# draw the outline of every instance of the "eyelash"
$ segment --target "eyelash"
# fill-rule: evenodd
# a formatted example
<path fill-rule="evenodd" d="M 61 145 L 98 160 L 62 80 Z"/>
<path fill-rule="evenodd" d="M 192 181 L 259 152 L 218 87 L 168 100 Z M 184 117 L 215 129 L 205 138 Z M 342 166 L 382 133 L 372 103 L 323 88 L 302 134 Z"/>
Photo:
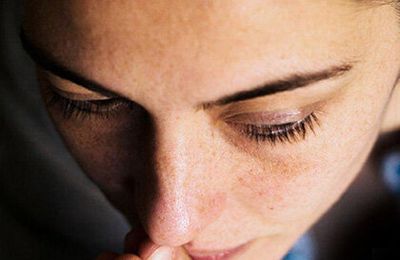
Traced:
<path fill-rule="evenodd" d="M 305 139 L 307 135 L 310 130 L 315 134 L 315 126 L 320 126 L 320 122 L 315 112 L 313 112 L 307 116 L 303 119 L 298 121 L 277 125 L 262 125 L 244 124 L 240 124 L 230 123 L 235 125 L 239 130 L 239 132 L 251 140 L 260 143 L 268 142 L 272 145 L 276 145 L 278 143 L 291 143 L 300 141 Z"/>
<path fill-rule="evenodd" d="M 49 97 L 47 100 L 47 106 L 51 107 L 57 105 L 61 106 L 61 110 L 65 119 L 77 118 L 78 119 L 86 119 L 94 115 L 99 116 L 106 118 L 116 115 L 122 106 L 132 109 L 132 102 L 121 98 L 115 98 L 104 100 L 96 100 L 90 101 L 78 100 L 74 100 L 64 97 L 52 90 L 49 90 Z"/>
<path fill-rule="evenodd" d="M 310 129 L 315 135 L 315 126 L 319 126 L 320 122 L 315 112 L 313 112 L 301 120 L 278 125 L 262 125 L 231 123 L 237 130 L 247 138 L 260 144 L 267 142 L 275 146 L 278 143 L 291 143 L 300 141 L 305 139 Z M 49 90 L 50 97 L 47 101 L 48 106 L 60 105 L 64 118 L 67 119 L 73 118 L 84 119 L 96 115 L 107 118 L 117 114 L 121 105 L 132 109 L 132 102 L 119 98 L 105 100 L 85 101 L 73 100 L 62 96 L 52 90 Z"/>

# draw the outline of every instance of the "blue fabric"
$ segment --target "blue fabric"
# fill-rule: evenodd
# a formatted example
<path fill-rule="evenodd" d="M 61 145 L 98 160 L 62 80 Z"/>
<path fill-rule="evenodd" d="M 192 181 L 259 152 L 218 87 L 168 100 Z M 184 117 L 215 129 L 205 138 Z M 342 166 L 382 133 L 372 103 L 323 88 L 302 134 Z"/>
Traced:
<path fill-rule="evenodd" d="M 396 151 L 398 152 L 393 152 L 386 155 L 383 161 L 382 167 L 383 169 L 382 170 L 383 180 L 389 190 L 394 193 L 398 196 L 400 196 L 400 151 Z"/>
<path fill-rule="evenodd" d="M 316 259 L 315 254 L 315 247 L 314 242 L 310 234 L 305 234 L 299 239 L 293 247 L 283 259 L 286 260 L 311 260 Z"/>

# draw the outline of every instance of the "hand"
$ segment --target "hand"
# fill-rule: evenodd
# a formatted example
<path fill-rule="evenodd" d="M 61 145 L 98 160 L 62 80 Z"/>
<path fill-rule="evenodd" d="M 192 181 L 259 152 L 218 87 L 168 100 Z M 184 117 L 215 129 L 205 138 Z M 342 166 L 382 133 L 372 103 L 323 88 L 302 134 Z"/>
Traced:
<path fill-rule="evenodd" d="M 190 260 L 190 258 L 187 254 L 184 248 L 180 247 L 171 248 L 173 247 L 160 246 L 155 244 L 142 233 L 141 233 L 136 230 L 128 233 L 125 238 L 124 254 L 120 255 L 115 253 L 109 252 L 103 253 L 96 258 L 96 260 Z"/>

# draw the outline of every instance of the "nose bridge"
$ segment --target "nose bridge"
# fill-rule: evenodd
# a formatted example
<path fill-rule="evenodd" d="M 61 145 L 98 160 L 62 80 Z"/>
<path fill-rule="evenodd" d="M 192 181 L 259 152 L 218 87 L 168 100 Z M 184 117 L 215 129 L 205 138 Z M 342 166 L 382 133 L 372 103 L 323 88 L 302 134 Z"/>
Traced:
<path fill-rule="evenodd" d="M 198 232 L 202 228 L 213 219 L 204 217 L 204 212 L 199 211 L 203 203 L 215 200 L 214 195 L 206 191 L 203 193 L 198 190 L 200 187 L 204 187 L 204 178 L 207 173 L 208 165 L 203 163 L 207 156 L 207 150 L 201 148 L 207 140 L 201 140 L 190 122 L 183 119 L 174 118 L 170 120 L 164 120 L 156 125 L 155 130 L 154 146 L 152 153 L 152 171 L 154 183 L 153 183 L 151 200 L 140 201 L 148 204 L 138 208 L 146 208 L 147 212 L 145 217 L 142 221 L 151 239 L 156 243 L 174 246 L 180 245 L 189 242 Z M 213 211 L 211 207 L 205 215 Z"/>
<path fill-rule="evenodd" d="M 156 214 L 152 217 L 156 218 L 152 222 L 155 233 L 160 229 L 166 236 L 169 232 L 171 236 L 188 236 L 189 229 L 191 224 L 191 215 L 188 206 L 192 203 L 188 203 L 191 195 L 187 186 L 190 175 L 189 169 L 190 151 L 188 151 L 188 144 L 191 138 L 185 134 L 184 127 L 184 122 L 179 121 L 169 122 L 164 121 L 162 126 L 159 126 L 156 134 L 155 147 L 153 156 L 154 160 L 154 170 L 158 185 L 157 195 L 155 200 L 153 209 Z M 171 240 L 167 238 L 163 240 Z M 161 235 L 157 234 L 158 238 Z"/>
<path fill-rule="evenodd" d="M 155 131 L 154 150 L 153 149 L 154 166 L 157 173 L 162 175 L 168 172 L 174 173 L 167 179 L 178 181 L 182 181 L 189 174 L 185 171 L 187 168 L 191 158 L 191 149 L 189 149 L 190 144 L 195 142 L 194 141 L 191 136 L 193 132 L 187 125 L 189 124 L 182 119 L 177 118 L 170 120 L 164 120 L 157 126 Z"/>
<path fill-rule="evenodd" d="M 190 127 L 190 123 L 181 118 L 173 118 L 169 120 L 164 120 L 158 124 L 155 131 L 155 135 L 153 151 L 153 166 L 154 172 L 160 185 L 160 192 L 171 196 L 184 190 L 187 180 L 193 175 L 193 171 L 201 171 L 202 169 L 196 167 L 194 164 L 196 164 L 193 154 L 198 146 L 196 143 L 200 143 L 202 141 L 194 138 L 195 133 Z M 200 160 L 200 157 L 195 158 Z"/>

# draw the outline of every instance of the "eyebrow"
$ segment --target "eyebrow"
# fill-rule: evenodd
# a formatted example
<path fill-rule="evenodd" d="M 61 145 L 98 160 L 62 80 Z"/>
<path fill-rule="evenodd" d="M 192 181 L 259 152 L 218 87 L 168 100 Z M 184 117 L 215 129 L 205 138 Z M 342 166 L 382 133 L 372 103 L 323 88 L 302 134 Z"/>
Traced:
<path fill-rule="evenodd" d="M 345 62 L 345 63 L 327 68 L 321 71 L 304 73 L 295 73 L 283 78 L 266 83 L 249 90 L 240 91 L 236 93 L 228 95 L 214 101 L 201 103 L 198 107 L 205 109 L 215 106 L 221 106 L 236 102 L 243 101 L 265 96 L 294 90 L 300 88 L 306 87 L 310 85 L 321 81 L 335 78 L 340 76 L 353 68 L 353 63 Z M 62 78 L 88 89 L 106 96 L 120 96 L 120 95 L 107 89 L 107 88 L 98 83 L 93 80 L 88 79 L 71 70 L 58 62 L 44 51 L 38 48 L 31 43 L 26 36 L 23 30 L 21 30 L 20 36 L 23 47 L 32 60 L 46 70 Z"/>
<path fill-rule="evenodd" d="M 27 37 L 23 29 L 20 32 L 20 38 L 23 48 L 33 61 L 47 71 L 50 72 L 59 77 L 74 83 L 85 88 L 103 95 L 108 97 L 115 96 L 120 96 L 119 94 L 109 90 L 105 87 L 93 80 L 87 78 L 75 72 L 58 62 L 57 62 L 55 58 L 48 54 L 43 50 L 35 46 Z"/>
<path fill-rule="evenodd" d="M 350 71 L 353 67 L 352 63 L 343 63 L 343 64 L 332 66 L 328 68 L 321 71 L 306 73 L 296 73 L 283 78 L 266 83 L 252 89 L 238 92 L 234 94 L 223 97 L 215 101 L 203 103 L 201 106 L 206 109 L 213 106 L 221 106 L 240 101 L 243 101 L 269 95 L 278 94 L 276 93 L 291 91 L 300 88 L 306 87 L 312 84 L 325 80 L 336 78 L 346 73 L 344 72 Z"/>

